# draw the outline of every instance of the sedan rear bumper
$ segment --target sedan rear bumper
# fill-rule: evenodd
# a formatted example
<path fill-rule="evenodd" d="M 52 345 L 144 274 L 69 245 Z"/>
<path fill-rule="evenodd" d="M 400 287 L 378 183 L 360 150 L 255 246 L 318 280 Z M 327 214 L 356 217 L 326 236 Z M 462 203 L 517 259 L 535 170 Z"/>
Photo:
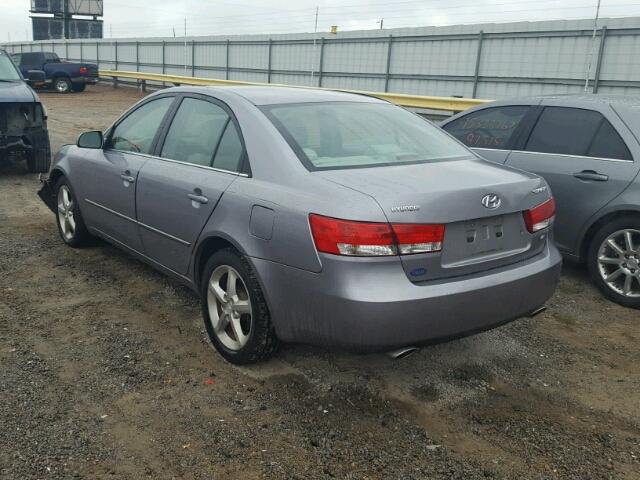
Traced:
<path fill-rule="evenodd" d="M 544 304 L 554 294 L 561 268 L 561 257 L 555 246 L 549 245 L 539 255 L 506 267 L 464 277 L 420 284 L 410 282 L 399 262 L 380 261 L 328 256 L 322 256 L 323 271 L 317 274 L 256 258 L 251 259 L 263 284 L 277 334 L 281 340 L 363 352 L 383 351 L 404 346 L 431 343 L 468 335 L 492 328 L 526 315 Z"/>

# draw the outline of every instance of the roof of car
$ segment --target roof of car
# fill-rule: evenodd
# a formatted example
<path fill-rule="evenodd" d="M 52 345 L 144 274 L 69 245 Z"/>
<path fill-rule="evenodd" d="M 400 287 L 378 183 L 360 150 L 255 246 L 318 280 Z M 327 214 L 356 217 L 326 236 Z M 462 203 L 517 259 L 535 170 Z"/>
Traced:
<path fill-rule="evenodd" d="M 267 85 L 263 86 L 227 86 L 179 87 L 180 90 L 196 93 L 208 94 L 212 94 L 217 91 L 231 92 L 242 97 L 256 105 L 270 105 L 277 104 L 342 101 L 351 102 L 388 103 L 383 100 L 370 96 L 324 89 L 301 87 L 271 86 Z"/>
<path fill-rule="evenodd" d="M 516 97 L 503 99 L 499 100 L 500 103 L 527 102 L 538 103 L 542 100 L 556 100 L 573 104 L 590 104 L 598 103 L 618 105 L 623 105 L 631 107 L 636 107 L 640 106 L 640 96 L 625 95 L 607 94 L 579 93 L 581 94 L 564 94 L 542 95 L 536 95 L 524 97 Z"/>

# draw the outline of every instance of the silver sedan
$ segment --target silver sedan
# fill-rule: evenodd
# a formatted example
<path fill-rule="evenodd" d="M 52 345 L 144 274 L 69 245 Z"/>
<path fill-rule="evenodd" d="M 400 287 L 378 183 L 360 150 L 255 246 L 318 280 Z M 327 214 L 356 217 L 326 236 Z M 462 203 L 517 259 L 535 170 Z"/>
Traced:
<path fill-rule="evenodd" d="M 75 248 L 84 245 L 92 235 L 104 238 L 199 292 L 205 325 L 212 343 L 227 360 L 241 365 L 271 356 L 280 341 L 307 343 L 365 352 L 415 346 L 481 331 L 539 311 L 555 290 L 562 260 L 551 239 L 556 204 L 545 181 L 537 176 L 486 162 L 423 118 L 379 99 L 337 92 L 276 87 L 198 88 L 181 86 L 150 95 L 129 110 L 106 132 L 86 132 L 75 145 L 64 147 L 55 158 L 41 197 L 54 210 L 62 241 Z"/>

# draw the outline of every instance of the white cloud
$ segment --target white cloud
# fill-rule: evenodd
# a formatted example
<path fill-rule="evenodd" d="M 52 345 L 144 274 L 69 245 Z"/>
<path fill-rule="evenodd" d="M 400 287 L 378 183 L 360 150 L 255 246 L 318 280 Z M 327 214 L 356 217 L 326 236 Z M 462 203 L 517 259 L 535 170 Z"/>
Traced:
<path fill-rule="evenodd" d="M 340 30 L 369 29 L 379 28 L 378 20 L 384 18 L 384 28 L 412 26 L 578 18 L 591 18 L 595 11 L 596 0 L 453 0 L 445 2 L 438 0 L 316 0 L 279 1 L 257 0 L 153 0 L 105 0 L 105 37 L 112 31 L 115 37 L 136 36 L 171 36 L 175 28 L 176 35 L 181 36 L 184 30 L 184 18 L 187 17 L 187 34 L 194 35 L 305 32 L 314 31 L 316 5 L 319 6 L 318 30 L 326 33 L 331 25 L 338 25 Z M 0 0 L 0 41 L 14 40 L 23 41 L 30 37 L 29 0 Z M 601 17 L 640 15 L 640 4 L 635 0 L 602 0 Z"/>

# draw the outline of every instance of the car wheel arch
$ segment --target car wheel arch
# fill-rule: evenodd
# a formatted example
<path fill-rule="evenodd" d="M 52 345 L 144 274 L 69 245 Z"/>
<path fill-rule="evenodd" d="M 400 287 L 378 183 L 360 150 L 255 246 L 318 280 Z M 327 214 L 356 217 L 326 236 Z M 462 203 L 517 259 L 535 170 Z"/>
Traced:
<path fill-rule="evenodd" d="M 618 219 L 627 217 L 636 218 L 640 218 L 640 209 L 625 208 L 605 213 L 596 219 L 585 229 L 585 233 L 583 234 L 580 242 L 579 255 L 579 261 L 585 261 L 590 246 L 593 239 L 599 230 L 607 223 Z"/>
<path fill-rule="evenodd" d="M 224 234 L 220 233 L 216 233 L 208 236 L 200 241 L 196 249 L 193 262 L 193 281 L 197 289 L 201 280 L 203 270 L 209 258 L 216 252 L 222 249 L 231 247 L 246 257 L 246 252 L 236 241 Z"/>
<path fill-rule="evenodd" d="M 67 176 L 65 172 L 60 168 L 55 167 L 50 173 L 49 176 L 49 181 L 52 186 L 57 182 L 60 177 Z"/>

